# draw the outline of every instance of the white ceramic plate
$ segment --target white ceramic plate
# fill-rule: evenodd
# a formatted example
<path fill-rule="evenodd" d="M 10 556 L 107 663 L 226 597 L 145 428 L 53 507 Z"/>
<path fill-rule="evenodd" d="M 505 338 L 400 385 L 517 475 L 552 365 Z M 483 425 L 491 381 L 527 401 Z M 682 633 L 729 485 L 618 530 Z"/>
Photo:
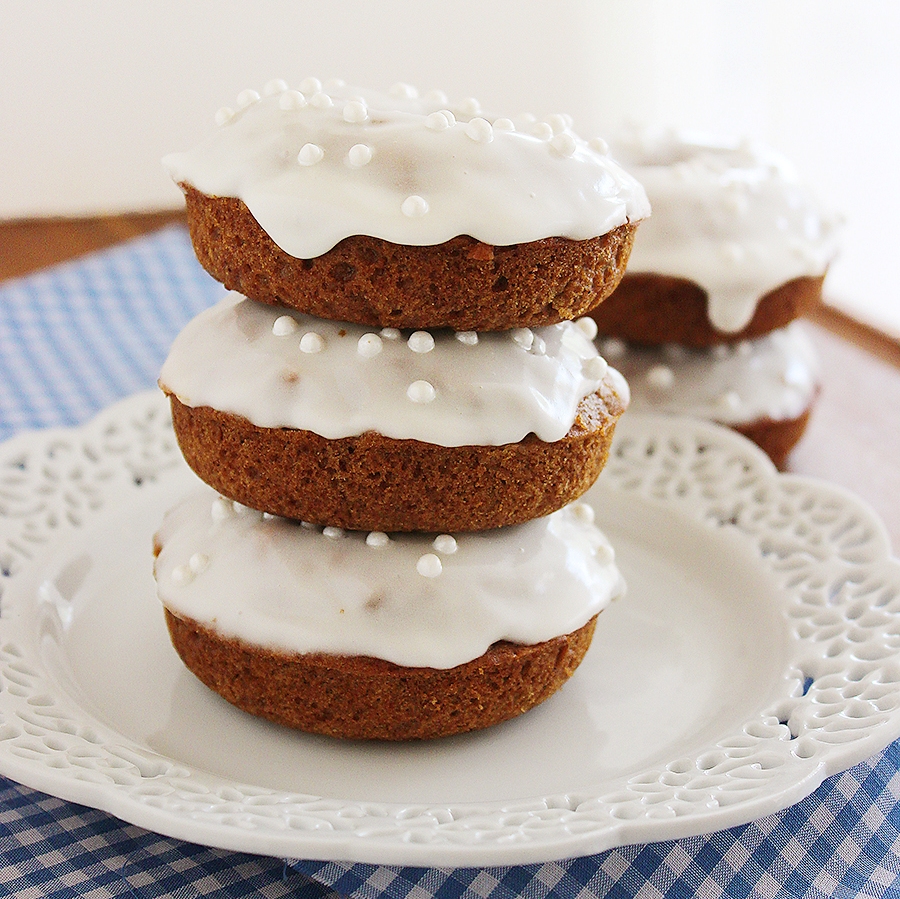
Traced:
<path fill-rule="evenodd" d="M 556 696 L 528 715 L 488 731 L 418 745 L 349 744 L 286 731 L 233 710 L 185 671 L 168 643 L 150 572 L 151 536 L 164 511 L 193 482 L 176 449 L 163 398 L 144 393 L 112 407 L 84 428 L 22 435 L 0 449 L 0 772 L 28 785 L 172 836 L 220 847 L 281 856 L 442 866 L 516 864 L 593 853 L 615 845 L 691 835 L 741 823 L 785 807 L 811 792 L 826 776 L 861 761 L 900 735 L 900 571 L 879 521 L 855 498 L 823 484 L 777 474 L 757 448 L 727 430 L 695 421 L 629 415 L 621 423 L 613 456 L 589 498 L 618 552 L 630 593 L 601 617 L 593 646 L 578 673 Z"/>

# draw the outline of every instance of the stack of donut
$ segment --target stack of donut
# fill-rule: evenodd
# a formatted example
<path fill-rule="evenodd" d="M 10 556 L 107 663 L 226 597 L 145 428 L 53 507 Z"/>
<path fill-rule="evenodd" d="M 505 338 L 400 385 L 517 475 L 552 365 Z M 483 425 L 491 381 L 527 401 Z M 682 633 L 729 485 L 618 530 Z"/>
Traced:
<path fill-rule="evenodd" d="M 803 433 L 819 387 L 818 362 L 807 335 L 795 320 L 819 304 L 826 270 L 835 253 L 837 220 L 823 211 L 784 159 L 764 147 L 745 142 L 716 141 L 680 132 L 633 129 L 613 140 L 613 153 L 646 186 L 654 216 L 641 229 L 625 278 L 610 299 L 592 313 L 600 331 L 600 350 L 622 370 L 632 388 L 633 408 L 696 416 L 728 425 L 758 443 L 780 467 Z"/>
<path fill-rule="evenodd" d="M 294 90 L 279 81 L 238 96 L 237 110 L 220 110 L 217 131 L 195 150 L 166 157 L 165 164 L 186 195 L 191 235 L 199 260 L 230 292 L 178 335 L 161 373 L 181 451 L 205 485 L 169 512 L 157 533 L 155 573 L 173 644 L 187 667 L 216 692 L 243 710 L 298 729 L 340 737 L 397 740 L 435 737 L 487 727 L 519 714 L 548 698 L 574 672 L 590 643 L 598 613 L 624 589 L 612 549 L 580 498 L 606 462 L 616 421 L 628 403 L 628 386 L 597 352 L 590 310 L 613 290 L 623 274 L 637 222 L 650 212 L 644 189 L 603 151 L 573 136 L 563 115 L 544 122 L 485 118 L 473 99 L 452 106 L 439 92 L 422 97 L 403 84 L 385 95 L 307 79 Z"/>

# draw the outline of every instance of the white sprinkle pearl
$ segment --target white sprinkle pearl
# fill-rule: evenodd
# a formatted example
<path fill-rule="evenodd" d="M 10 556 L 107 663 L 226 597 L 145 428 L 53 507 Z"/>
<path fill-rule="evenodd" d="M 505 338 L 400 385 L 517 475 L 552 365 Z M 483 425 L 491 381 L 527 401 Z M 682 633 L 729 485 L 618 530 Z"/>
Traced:
<path fill-rule="evenodd" d="M 582 371 L 585 376 L 592 380 L 601 380 L 606 376 L 608 369 L 608 365 L 602 356 L 594 356 L 583 361 L 582 366 Z"/>
<path fill-rule="evenodd" d="M 191 571 L 196 574 L 202 573 L 208 566 L 210 561 L 208 556 L 202 553 L 194 553 L 189 559 L 188 564 Z"/>
<path fill-rule="evenodd" d="M 530 328 L 518 328 L 510 331 L 510 335 L 513 341 L 519 346 L 526 350 L 530 349 L 534 342 L 534 335 Z"/>
<path fill-rule="evenodd" d="M 464 331 L 460 332 L 456 332 L 455 336 L 457 340 L 465 345 L 474 346 L 478 344 L 479 337 L 477 332 L 473 331 Z"/>
<path fill-rule="evenodd" d="M 544 355 L 546 351 L 546 342 L 539 336 L 535 336 L 533 345 L 532 346 L 530 352 L 535 355 Z"/>
<path fill-rule="evenodd" d="M 302 336 L 300 343 L 300 351 L 307 354 L 315 354 L 321 352 L 325 346 L 325 340 L 321 335 L 313 331 L 309 331 Z"/>
<path fill-rule="evenodd" d="M 417 571 L 421 576 L 429 578 L 434 578 L 440 575 L 443 567 L 441 561 L 438 556 L 432 553 L 428 553 L 421 556 L 417 562 L 416 567 Z"/>
<path fill-rule="evenodd" d="M 450 126 L 456 125 L 456 117 L 452 111 L 448 109 L 440 110 L 441 114 L 445 116 Z"/>
<path fill-rule="evenodd" d="M 215 113 L 215 123 L 220 126 L 224 125 L 231 121 L 234 116 L 234 110 L 228 107 L 222 107 Z"/>
<path fill-rule="evenodd" d="M 575 502 L 570 507 L 574 517 L 579 523 L 589 525 L 594 523 L 595 517 L 594 509 L 588 503 L 582 502 Z"/>
<path fill-rule="evenodd" d="M 457 551 L 458 545 L 456 540 L 451 534 L 441 534 L 436 537 L 432 544 L 433 548 L 438 552 L 447 555 L 453 554 Z"/>
<path fill-rule="evenodd" d="M 566 116 L 559 114 L 548 116 L 547 122 L 553 130 L 556 135 L 560 134 L 565 131 L 569 124 L 569 122 Z"/>
<path fill-rule="evenodd" d="M 448 98 L 445 92 L 437 89 L 432 89 L 425 94 L 423 98 L 427 103 L 435 105 L 446 105 L 448 101 Z"/>
<path fill-rule="evenodd" d="M 321 91 L 322 87 L 321 81 L 318 78 L 310 77 L 301 82 L 299 88 L 301 92 L 308 93 L 313 93 Z"/>
<path fill-rule="evenodd" d="M 545 122 L 543 122 L 534 124 L 531 130 L 533 135 L 538 138 L 544 140 L 551 140 L 553 137 L 553 130 L 551 126 Z"/>
<path fill-rule="evenodd" d="M 471 97 L 463 100 L 458 103 L 457 106 L 458 111 L 463 115 L 474 116 L 481 110 L 481 104 L 476 98 Z"/>
<path fill-rule="evenodd" d="M 592 318 L 585 316 L 575 320 L 575 325 L 579 330 L 588 340 L 592 340 L 596 337 L 598 330 L 596 322 Z"/>
<path fill-rule="evenodd" d="M 675 377 L 673 370 L 669 366 L 658 365 L 649 369 L 646 375 L 646 380 L 649 386 L 658 390 L 669 390 L 674 385 Z"/>
<path fill-rule="evenodd" d="M 272 332 L 274 336 L 288 336 L 296 332 L 299 326 L 294 318 L 288 315 L 282 315 L 275 319 L 272 326 Z"/>
<path fill-rule="evenodd" d="M 429 403 L 435 399 L 436 393 L 435 388 L 428 381 L 422 380 L 418 380 L 409 385 L 407 391 L 407 395 L 410 400 L 416 403 L 424 404 Z"/>
<path fill-rule="evenodd" d="M 427 353 L 433 350 L 435 345 L 433 336 L 428 331 L 416 331 L 409 337 L 407 342 L 409 349 L 416 353 L 422 354 Z"/>
<path fill-rule="evenodd" d="M 425 122 L 426 127 L 435 131 L 442 131 L 447 129 L 451 126 L 451 122 L 443 112 L 435 112 L 426 117 Z"/>
<path fill-rule="evenodd" d="M 368 111 L 364 103 L 355 100 L 346 103 L 343 109 L 343 118 L 345 122 L 355 124 L 365 122 L 368 117 Z"/>
<path fill-rule="evenodd" d="M 399 329 L 391 327 L 386 327 L 380 330 L 380 335 L 383 339 L 390 340 L 398 340 L 402 335 Z"/>
<path fill-rule="evenodd" d="M 304 94 L 299 91 L 291 90 L 286 90 L 279 98 L 279 107 L 283 110 L 291 110 L 300 109 L 306 106 L 307 102 Z"/>
<path fill-rule="evenodd" d="M 263 93 L 268 96 L 279 94 L 288 89 L 287 83 L 281 79 L 272 79 L 264 85 Z"/>
<path fill-rule="evenodd" d="M 311 522 L 305 521 L 301 521 L 301 526 L 304 530 L 313 531 L 318 531 L 319 527 L 317 524 Z"/>
<path fill-rule="evenodd" d="M 424 216 L 429 210 L 429 205 L 425 199 L 417 195 L 413 195 L 406 198 L 401 206 L 402 213 L 408 217 L 414 218 Z"/>
<path fill-rule="evenodd" d="M 232 507 L 235 513 L 239 515 L 247 515 L 255 511 L 250 507 L 241 503 L 237 501 L 232 501 Z"/>
<path fill-rule="evenodd" d="M 336 539 L 341 538 L 345 535 L 345 531 L 341 527 L 327 526 L 322 529 L 323 536 L 332 539 Z"/>
<path fill-rule="evenodd" d="M 399 81 L 390 88 L 389 93 L 395 97 L 407 99 L 414 99 L 418 98 L 418 90 L 413 86 Z"/>
<path fill-rule="evenodd" d="M 211 516 L 214 523 L 220 522 L 229 517 L 232 511 L 231 504 L 224 498 L 220 496 L 213 501 L 211 508 Z"/>
<path fill-rule="evenodd" d="M 372 149 L 364 144 L 356 144 L 347 152 L 347 161 L 352 167 L 359 168 L 368 164 L 372 160 Z"/>
<path fill-rule="evenodd" d="M 569 133 L 562 133 L 554 136 L 550 143 L 554 150 L 562 156 L 567 157 L 573 156 L 576 150 L 576 146 L 574 138 Z"/>
<path fill-rule="evenodd" d="M 239 93 L 236 99 L 239 108 L 245 108 L 251 105 L 260 99 L 259 93 L 254 90 L 248 89 Z"/>
<path fill-rule="evenodd" d="M 607 142 L 601 138 L 597 137 L 590 140 L 590 147 L 594 150 L 602 155 L 607 155 L 609 151 L 609 146 Z"/>
<path fill-rule="evenodd" d="M 718 397 L 717 404 L 724 409 L 735 411 L 740 407 L 740 396 L 734 391 L 728 391 Z"/>
<path fill-rule="evenodd" d="M 516 130 L 513 121 L 507 118 L 499 118 L 493 124 L 494 131 L 506 131 L 511 132 Z"/>
<path fill-rule="evenodd" d="M 601 347 L 601 354 L 608 359 L 620 359 L 624 357 L 627 352 L 627 346 L 624 341 L 614 337 L 610 337 L 603 340 Z"/>
<path fill-rule="evenodd" d="M 357 346 L 358 353 L 365 358 L 373 358 L 382 352 L 383 344 L 381 337 L 374 333 L 366 333 L 359 338 Z"/>
<path fill-rule="evenodd" d="M 386 545 L 390 542 L 390 538 L 386 533 L 378 531 L 371 531 L 366 538 L 366 544 L 371 547 L 381 547 Z"/>
<path fill-rule="evenodd" d="M 493 128 L 487 120 L 482 118 L 472 118 L 466 126 L 466 135 L 474 141 L 481 143 L 487 143 L 493 141 Z"/>
<path fill-rule="evenodd" d="M 313 94 L 309 102 L 313 107 L 320 109 L 326 109 L 330 108 L 334 105 L 330 96 L 322 92 L 318 92 Z"/>
<path fill-rule="evenodd" d="M 324 156 L 324 150 L 318 145 L 311 143 L 306 143 L 299 152 L 297 159 L 300 164 L 304 166 L 311 166 L 321 161 Z"/>
<path fill-rule="evenodd" d="M 178 585 L 185 585 L 189 583 L 193 580 L 194 575 L 188 565 L 179 565 L 174 568 L 172 572 L 172 581 Z"/>
<path fill-rule="evenodd" d="M 611 564 L 615 559 L 615 553 L 613 547 L 608 543 L 605 542 L 598 544 L 594 552 L 595 558 L 599 564 Z"/>

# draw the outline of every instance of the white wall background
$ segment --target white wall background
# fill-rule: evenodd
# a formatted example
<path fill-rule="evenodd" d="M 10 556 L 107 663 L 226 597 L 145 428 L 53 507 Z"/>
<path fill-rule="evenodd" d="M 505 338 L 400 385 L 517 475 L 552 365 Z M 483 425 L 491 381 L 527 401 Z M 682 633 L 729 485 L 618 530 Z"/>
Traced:
<path fill-rule="evenodd" d="M 827 291 L 833 302 L 900 337 L 900 282 L 894 272 L 900 181 L 897 147 L 900 134 L 900 5 L 894 0 L 756 0 L 552 0 L 160 0 L 124 3 L 119 0 L 0 0 L 0 218 L 78 215 L 174 207 L 182 201 L 158 161 L 168 151 L 186 148 L 210 129 L 216 108 L 232 102 L 239 91 L 279 76 L 295 84 L 311 73 L 385 89 L 398 80 L 479 99 L 486 107 L 504 112 L 570 112 L 586 137 L 623 117 L 763 138 L 791 157 L 822 196 L 847 216 L 844 249 L 829 278 Z"/>

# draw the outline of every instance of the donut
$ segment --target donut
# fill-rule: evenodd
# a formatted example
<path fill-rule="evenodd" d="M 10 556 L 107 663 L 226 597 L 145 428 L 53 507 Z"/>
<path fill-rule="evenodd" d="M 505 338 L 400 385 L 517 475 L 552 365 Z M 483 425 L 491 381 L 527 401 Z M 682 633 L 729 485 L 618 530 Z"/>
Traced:
<path fill-rule="evenodd" d="M 597 338 L 600 351 L 616 365 L 630 385 L 632 408 L 638 411 L 686 415 L 720 423 L 742 433 L 762 448 L 778 467 L 783 467 L 789 452 L 802 436 L 820 389 L 820 373 L 818 357 L 801 321 L 755 339 L 698 349 L 672 344 L 655 347 L 624 343 L 617 338 Z"/>
<path fill-rule="evenodd" d="M 628 403 L 628 388 L 621 376 L 607 365 L 590 340 L 594 330 L 590 320 L 506 332 L 398 331 L 327 321 L 231 294 L 193 320 L 174 341 L 159 380 L 171 400 L 175 433 L 186 460 L 200 478 L 226 496 L 259 510 L 304 521 L 347 528 L 392 531 L 480 530 L 517 523 L 549 513 L 582 495 L 592 484 L 606 461 L 616 422 Z"/>
<path fill-rule="evenodd" d="M 258 301 L 286 305 L 311 315 L 372 326 L 486 331 L 542 326 L 582 316 L 612 292 L 625 270 L 637 223 L 650 213 L 643 187 L 606 154 L 603 142 L 588 143 L 573 134 L 564 115 L 543 122 L 490 117 L 471 98 L 452 107 L 440 92 L 418 97 L 404 87 L 388 95 L 337 84 L 323 86 L 313 79 L 296 91 L 276 82 L 264 96 L 244 91 L 237 110 L 220 110 L 218 129 L 195 149 L 165 157 L 164 165 L 185 193 L 190 231 L 198 259 L 216 279 Z"/>
<path fill-rule="evenodd" d="M 588 649 L 598 614 L 624 591 L 610 543 L 594 525 L 592 509 L 581 502 L 525 524 L 472 534 L 370 534 L 300 524 L 247 509 L 203 486 L 185 498 L 167 514 L 154 539 L 154 572 L 174 646 L 186 666 L 206 685 L 242 710 L 300 730 L 344 738 L 394 740 L 431 738 L 483 728 L 514 717 L 546 699 L 570 677 Z"/>
<path fill-rule="evenodd" d="M 629 260 L 627 275 L 610 298 L 591 312 L 601 333 L 648 345 L 671 343 L 699 347 L 754 338 L 787 325 L 820 303 L 824 277 L 835 252 L 840 221 L 822 208 L 783 157 L 758 144 L 704 138 L 675 131 L 634 130 L 613 141 L 614 153 L 645 186 L 653 206 L 653 215 L 642 226 Z"/>

